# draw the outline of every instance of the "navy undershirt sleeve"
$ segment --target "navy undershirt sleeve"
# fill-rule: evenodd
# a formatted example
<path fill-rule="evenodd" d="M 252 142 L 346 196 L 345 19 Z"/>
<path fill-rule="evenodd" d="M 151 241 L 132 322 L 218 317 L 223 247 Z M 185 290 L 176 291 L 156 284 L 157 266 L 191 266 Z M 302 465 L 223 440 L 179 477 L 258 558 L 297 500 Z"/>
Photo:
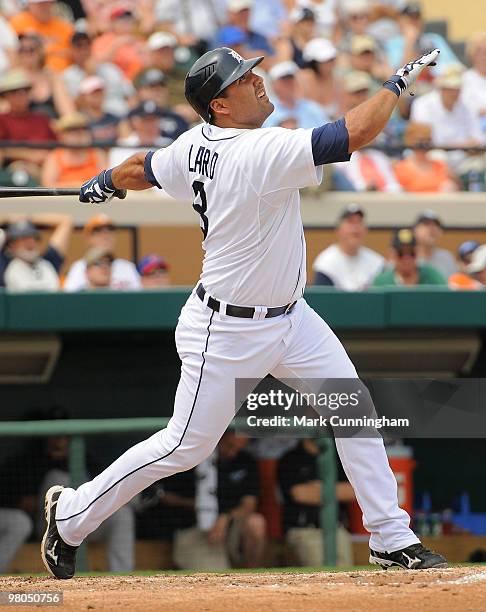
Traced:
<path fill-rule="evenodd" d="M 312 136 L 312 148 L 314 163 L 317 166 L 330 163 L 348 161 L 351 155 L 348 151 L 349 147 L 349 137 L 344 118 L 338 120 L 313 129 Z"/>
<path fill-rule="evenodd" d="M 161 185 L 158 182 L 153 172 L 152 167 L 151 161 L 155 151 L 149 151 L 145 157 L 144 162 L 144 172 L 146 180 L 157 188 L 162 189 Z"/>

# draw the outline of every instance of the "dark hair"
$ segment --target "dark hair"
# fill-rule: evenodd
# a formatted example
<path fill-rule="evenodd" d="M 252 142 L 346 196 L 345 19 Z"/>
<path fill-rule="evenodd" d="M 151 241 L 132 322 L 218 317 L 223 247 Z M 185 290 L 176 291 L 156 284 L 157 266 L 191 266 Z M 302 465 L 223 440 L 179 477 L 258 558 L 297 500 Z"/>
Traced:
<path fill-rule="evenodd" d="M 40 53 L 40 68 L 44 68 L 46 59 L 45 49 L 43 39 L 38 35 L 34 33 L 25 33 L 27 34 L 22 34 L 18 36 L 19 43 L 25 40 L 29 40 L 36 45 L 37 48 Z"/>

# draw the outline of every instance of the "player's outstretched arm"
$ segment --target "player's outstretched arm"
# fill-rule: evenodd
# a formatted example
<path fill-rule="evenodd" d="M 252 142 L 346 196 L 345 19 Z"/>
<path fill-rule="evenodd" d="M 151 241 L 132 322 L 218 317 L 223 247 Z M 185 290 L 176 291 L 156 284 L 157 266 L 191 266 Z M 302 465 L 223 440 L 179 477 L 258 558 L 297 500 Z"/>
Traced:
<path fill-rule="evenodd" d="M 104 170 L 98 175 L 85 183 L 81 186 L 80 190 L 79 201 L 86 203 L 102 203 L 107 201 L 114 197 L 121 199 L 125 198 L 128 189 L 133 190 L 145 190 L 154 186 L 147 180 L 144 166 L 146 155 L 145 153 L 137 153 L 126 160 L 115 168 Z"/>
<path fill-rule="evenodd" d="M 346 127 L 349 135 L 349 153 L 361 148 L 371 142 L 384 128 L 397 104 L 398 98 L 401 94 L 411 87 L 425 67 L 435 65 L 440 51 L 436 49 L 407 64 L 383 84 L 385 88 L 377 93 L 368 100 L 346 113 L 345 118 Z"/>

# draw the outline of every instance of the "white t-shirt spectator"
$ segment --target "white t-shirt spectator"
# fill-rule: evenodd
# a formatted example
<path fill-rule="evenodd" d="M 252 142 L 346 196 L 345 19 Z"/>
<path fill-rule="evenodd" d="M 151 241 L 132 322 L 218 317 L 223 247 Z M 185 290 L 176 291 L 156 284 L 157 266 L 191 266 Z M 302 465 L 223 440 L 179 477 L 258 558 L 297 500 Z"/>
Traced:
<path fill-rule="evenodd" d="M 226 6 L 225 0 L 156 0 L 154 7 L 155 14 L 157 22 L 169 22 L 177 34 L 193 34 L 196 38 L 208 41 L 212 41 L 219 27 L 225 22 Z"/>
<path fill-rule="evenodd" d="M 141 289 L 141 283 L 139 275 L 134 264 L 127 260 L 118 258 L 113 261 L 112 268 L 112 278 L 110 288 L 116 290 L 137 290 Z M 64 285 L 64 290 L 68 292 L 74 292 L 86 290 L 88 286 L 86 275 L 86 263 L 84 259 L 80 259 L 73 263 L 67 275 Z"/>
<path fill-rule="evenodd" d="M 10 68 L 10 59 L 8 52 L 12 53 L 17 49 L 18 43 L 18 39 L 16 34 L 4 16 L 0 16 L 0 74 L 2 74 Z"/>
<path fill-rule="evenodd" d="M 478 114 L 474 112 L 459 99 L 451 112 L 444 107 L 439 91 L 433 91 L 420 97 L 413 103 L 411 111 L 411 121 L 430 124 L 432 128 L 432 140 L 434 145 L 439 147 L 460 146 L 465 142 L 472 139 L 482 142 L 481 126 Z"/>
<path fill-rule="evenodd" d="M 319 254 L 315 260 L 313 266 L 315 274 L 319 273 L 324 275 L 330 279 L 335 287 L 347 291 L 358 291 L 363 290 L 372 284 L 374 277 L 383 270 L 385 263 L 384 258 L 378 253 L 364 246 L 359 249 L 357 255 L 351 256 L 344 253 L 337 244 L 333 244 Z"/>
<path fill-rule="evenodd" d="M 395 193 L 402 191 L 401 185 L 397 181 L 389 159 L 385 154 L 380 151 L 372 149 L 367 149 L 360 151 L 355 151 L 349 161 L 340 163 L 336 166 L 346 177 L 351 183 L 356 191 L 365 191 L 370 190 L 370 183 L 374 185 L 374 190 L 382 192 Z"/>
<path fill-rule="evenodd" d="M 59 277 L 53 265 L 48 261 L 41 258 L 33 264 L 28 263 L 18 258 L 13 258 L 5 272 L 5 285 L 7 290 L 13 292 L 44 291 L 57 291 L 59 288 Z"/>
<path fill-rule="evenodd" d="M 482 75 L 475 69 L 471 68 L 464 73 L 463 78 L 463 82 L 461 92 L 461 100 L 473 113 L 482 114 L 486 114 L 486 75 Z"/>

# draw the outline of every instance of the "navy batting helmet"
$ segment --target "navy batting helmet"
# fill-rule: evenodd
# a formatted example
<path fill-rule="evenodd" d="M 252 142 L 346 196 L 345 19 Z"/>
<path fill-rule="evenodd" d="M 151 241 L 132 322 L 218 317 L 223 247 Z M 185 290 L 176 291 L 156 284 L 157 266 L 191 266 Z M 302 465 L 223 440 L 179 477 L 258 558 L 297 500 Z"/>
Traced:
<path fill-rule="evenodd" d="M 215 98 L 227 87 L 241 77 L 264 59 L 262 56 L 246 60 L 233 50 L 227 47 L 220 47 L 206 53 L 194 63 L 187 75 L 185 81 L 185 97 L 194 109 L 205 121 L 209 122 L 211 118 L 209 103 Z"/>

